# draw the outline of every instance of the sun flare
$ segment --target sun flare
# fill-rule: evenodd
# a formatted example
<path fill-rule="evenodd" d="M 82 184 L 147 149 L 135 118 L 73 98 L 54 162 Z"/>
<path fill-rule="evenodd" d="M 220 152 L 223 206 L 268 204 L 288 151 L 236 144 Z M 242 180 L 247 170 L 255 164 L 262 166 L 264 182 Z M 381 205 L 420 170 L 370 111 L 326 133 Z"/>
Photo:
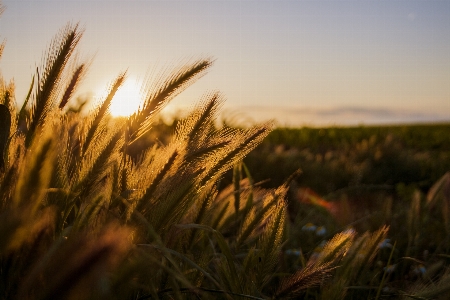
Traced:
<path fill-rule="evenodd" d="M 143 98 L 140 92 L 140 88 L 138 84 L 135 80 L 129 79 L 122 85 L 116 93 L 111 103 L 110 110 L 111 115 L 115 117 L 125 116 L 129 116 L 138 110 L 143 101 Z"/>

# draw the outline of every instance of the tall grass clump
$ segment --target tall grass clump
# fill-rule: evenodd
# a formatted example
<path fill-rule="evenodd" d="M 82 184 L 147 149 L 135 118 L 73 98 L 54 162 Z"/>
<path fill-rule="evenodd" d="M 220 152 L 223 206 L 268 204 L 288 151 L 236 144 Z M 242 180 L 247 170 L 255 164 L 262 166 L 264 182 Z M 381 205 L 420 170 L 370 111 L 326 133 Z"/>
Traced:
<path fill-rule="evenodd" d="M 178 121 L 168 143 L 151 142 L 162 108 L 207 72 L 214 61 L 209 58 L 188 61 L 145 86 L 145 98 L 138 111 L 126 118 L 112 118 L 108 110 L 116 93 L 127 79 L 126 72 L 120 73 L 112 80 L 105 95 L 94 108 L 86 113 L 74 106 L 76 91 L 88 70 L 89 63 L 79 62 L 74 54 L 83 32 L 77 24 L 68 24 L 55 38 L 34 76 L 22 108 L 16 106 L 13 83 L 0 83 L 0 299 L 285 299 L 303 297 L 307 299 L 326 299 L 354 296 L 351 286 L 372 284 L 382 292 L 386 276 L 379 274 L 372 277 L 368 275 L 380 250 L 379 245 L 387 235 L 387 227 L 358 236 L 352 229 L 334 233 L 311 253 L 300 253 L 296 264 L 291 264 L 285 247 L 291 231 L 291 222 L 287 213 L 287 197 L 289 180 L 277 188 L 265 189 L 255 182 L 242 159 L 268 135 L 272 128 L 270 122 L 247 128 L 217 127 L 215 121 L 224 97 L 218 92 L 206 93 L 188 116 Z M 436 289 L 427 285 L 424 297 L 446 289 L 449 275 L 443 275 Z M 232 172 L 232 183 L 225 187 L 220 183 L 228 171 Z M 430 208 L 444 201 L 436 195 L 429 203 Z M 417 288 L 411 286 L 410 295 L 416 294 Z"/>
<path fill-rule="evenodd" d="M 162 108 L 172 99 L 205 74 L 214 61 L 210 58 L 188 61 L 146 87 L 144 100 L 138 111 L 126 119 L 113 119 L 109 112 L 109 106 L 116 93 L 126 80 L 127 73 L 120 73 L 112 82 L 105 96 L 94 109 L 85 114 L 76 109 L 67 109 L 87 71 L 88 63 L 78 61 L 74 53 L 83 33 L 77 24 L 68 24 L 52 41 L 41 65 L 37 70 L 22 108 L 18 109 L 15 102 L 13 85 L 2 82 L 0 108 L 0 209 L 0 294 L 2 299 L 104 298 L 108 299 L 191 298 L 268 298 L 273 292 L 282 246 L 286 238 L 286 185 L 274 190 L 257 189 L 243 174 L 242 169 L 236 170 L 237 185 L 221 191 L 218 184 L 225 172 L 240 165 L 243 157 L 259 144 L 272 128 L 271 122 L 245 129 L 217 128 L 214 123 L 223 100 L 219 93 L 206 94 L 190 115 L 179 121 L 171 140 L 166 145 L 142 143 L 142 139 L 147 138 Z"/>

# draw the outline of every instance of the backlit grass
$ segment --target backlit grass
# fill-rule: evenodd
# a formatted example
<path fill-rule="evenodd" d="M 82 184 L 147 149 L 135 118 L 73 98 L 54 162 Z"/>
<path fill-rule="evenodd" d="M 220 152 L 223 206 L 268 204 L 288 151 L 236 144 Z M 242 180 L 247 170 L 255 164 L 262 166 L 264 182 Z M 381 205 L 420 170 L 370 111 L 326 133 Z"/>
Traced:
<path fill-rule="evenodd" d="M 158 122 L 161 109 L 172 99 L 206 73 L 214 61 L 208 58 L 187 61 L 147 88 L 140 109 L 126 118 L 112 118 L 109 107 L 128 75 L 120 72 L 112 81 L 99 105 L 82 114 L 75 98 L 78 86 L 88 70 L 88 64 L 77 61 L 73 54 L 83 33 L 77 25 L 69 24 L 56 36 L 34 78 L 23 106 L 19 110 L 14 97 L 14 85 L 0 80 L 0 298 L 5 299 L 284 299 L 293 298 L 316 299 L 380 299 L 388 296 L 421 299 L 444 298 L 450 288 L 448 271 L 450 223 L 449 218 L 450 176 L 445 176 L 430 189 L 426 197 L 420 190 L 404 188 L 404 236 L 394 241 L 388 225 L 381 223 L 367 231 L 337 222 L 328 201 L 311 192 L 293 205 L 291 193 L 298 195 L 300 188 L 295 186 L 298 173 L 290 172 L 277 187 L 265 188 L 251 175 L 256 166 L 247 167 L 243 160 L 273 130 L 270 122 L 243 129 L 226 126 L 218 128 L 214 124 L 224 97 L 218 92 L 207 93 L 187 117 L 177 121 L 172 132 Z M 381 221 L 393 214 L 392 208 L 383 210 Z M 280 169 L 273 168 L 273 174 L 279 176 Z M 224 184 L 229 171 L 229 184 Z"/>

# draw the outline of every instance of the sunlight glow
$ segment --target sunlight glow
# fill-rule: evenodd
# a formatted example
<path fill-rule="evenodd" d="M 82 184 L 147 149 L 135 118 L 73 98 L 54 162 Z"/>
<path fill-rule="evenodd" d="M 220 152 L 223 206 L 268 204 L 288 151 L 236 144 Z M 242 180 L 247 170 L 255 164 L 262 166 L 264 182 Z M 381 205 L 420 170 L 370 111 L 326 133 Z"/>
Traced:
<path fill-rule="evenodd" d="M 115 117 L 124 116 L 129 116 L 135 112 L 143 102 L 143 98 L 140 92 L 140 88 L 137 82 L 132 79 L 127 79 L 119 89 L 115 95 L 111 103 L 110 110 L 111 115 Z"/>

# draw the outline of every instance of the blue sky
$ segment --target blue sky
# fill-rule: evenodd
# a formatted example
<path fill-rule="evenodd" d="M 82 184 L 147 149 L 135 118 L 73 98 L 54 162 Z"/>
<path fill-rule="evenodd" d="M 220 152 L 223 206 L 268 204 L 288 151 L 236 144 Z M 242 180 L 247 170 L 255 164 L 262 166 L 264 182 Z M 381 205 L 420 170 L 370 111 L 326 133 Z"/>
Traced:
<path fill-rule="evenodd" d="M 0 37 L 7 42 L 0 64 L 3 78 L 16 80 L 18 103 L 24 98 L 33 74 L 52 38 L 68 22 L 78 22 L 85 30 L 79 49 L 81 60 L 95 57 L 80 93 L 98 93 L 121 72 L 128 69 L 129 77 L 141 79 L 151 72 L 190 58 L 213 57 L 217 60 L 209 72 L 174 101 L 171 111 L 189 109 L 208 91 L 220 90 L 226 98 L 225 110 L 243 120 L 260 120 L 274 118 L 282 125 L 334 125 L 445 121 L 450 121 L 450 1 L 263 1 L 192 1 L 188 0 L 180 1 L 44 1 L 2 0 L 7 9 L 0 18 Z"/>

